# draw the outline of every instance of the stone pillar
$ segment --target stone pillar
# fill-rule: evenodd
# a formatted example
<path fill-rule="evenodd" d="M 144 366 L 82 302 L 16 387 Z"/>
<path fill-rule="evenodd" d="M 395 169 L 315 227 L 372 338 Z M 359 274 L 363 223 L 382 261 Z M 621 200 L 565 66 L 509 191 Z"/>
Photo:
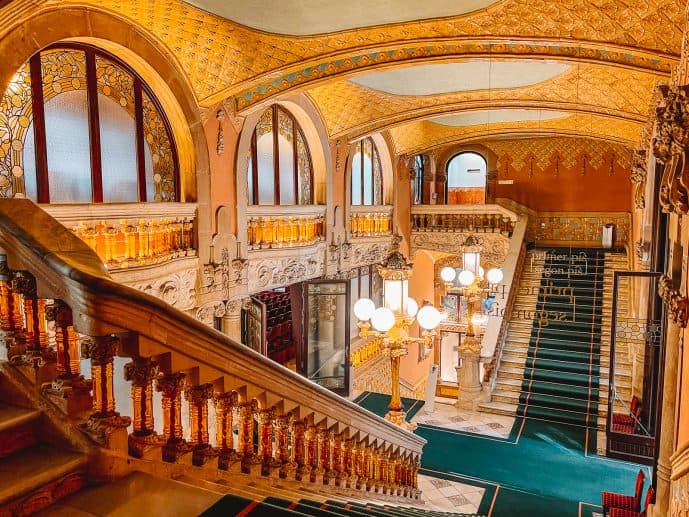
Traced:
<path fill-rule="evenodd" d="M 670 458 L 674 452 L 675 444 L 675 418 L 678 375 L 679 347 L 682 331 L 682 327 L 668 318 L 667 325 L 664 373 L 664 379 L 662 403 L 662 419 L 657 470 L 656 502 L 649 513 L 650 517 L 663 517 L 669 515 L 670 490 L 671 486 L 671 465 Z"/>
<path fill-rule="evenodd" d="M 459 408 L 466 409 L 475 410 L 479 403 L 483 401 L 481 396 L 482 391 L 479 362 L 480 362 L 481 342 L 479 337 L 467 335 L 458 348 L 459 356 L 461 359 L 461 365 L 456 365 L 458 384 L 458 399 L 455 405 Z"/>
<path fill-rule="evenodd" d="M 129 455 L 142 459 L 151 448 L 163 444 L 154 430 L 152 394 L 153 390 L 152 382 L 158 373 L 158 363 L 148 358 L 134 358 L 131 363 L 125 364 L 124 375 L 126 380 L 132 383 L 131 392 L 133 411 L 133 431 L 128 438 Z"/>
<path fill-rule="evenodd" d="M 185 454 L 191 451 L 192 447 L 184 440 L 181 415 L 181 395 L 186 386 L 186 374 L 182 373 L 172 373 L 163 375 L 157 379 L 156 387 L 157 391 L 162 392 L 163 420 L 164 418 L 163 431 L 163 437 L 166 441 L 163 450 L 163 460 L 169 462 L 175 462 Z"/>

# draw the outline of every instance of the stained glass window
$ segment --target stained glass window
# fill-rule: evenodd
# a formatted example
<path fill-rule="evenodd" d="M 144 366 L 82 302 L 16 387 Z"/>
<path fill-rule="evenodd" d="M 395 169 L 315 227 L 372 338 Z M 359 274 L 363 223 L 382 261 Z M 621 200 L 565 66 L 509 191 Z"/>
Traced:
<path fill-rule="evenodd" d="M 60 44 L 42 51 L 31 58 L 16 74 L 0 101 L 0 197 L 27 197 L 41 203 L 65 203 L 171 201 L 178 199 L 178 174 L 176 150 L 169 125 L 148 86 L 124 63 L 94 47 L 76 44 Z"/>
<path fill-rule="evenodd" d="M 247 178 L 247 191 L 249 204 L 260 205 L 282 205 L 311 204 L 313 199 L 312 176 L 312 168 L 309 150 L 301 129 L 292 115 L 281 107 L 274 105 L 263 113 L 253 133 L 251 149 L 248 157 Z"/>
<path fill-rule="evenodd" d="M 357 144 L 351 162 L 351 205 L 381 205 L 384 203 L 383 198 L 383 176 L 379 153 L 371 137 L 360 140 Z"/>

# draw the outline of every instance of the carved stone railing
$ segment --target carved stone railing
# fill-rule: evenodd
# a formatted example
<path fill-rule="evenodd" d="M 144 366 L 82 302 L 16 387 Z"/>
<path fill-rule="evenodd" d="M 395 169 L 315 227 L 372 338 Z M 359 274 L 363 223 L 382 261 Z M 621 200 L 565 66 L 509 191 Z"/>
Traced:
<path fill-rule="evenodd" d="M 196 203 L 128 203 L 124 204 L 49 205 L 42 207 L 68 228 L 98 254 L 109 270 L 113 271 L 163 263 L 182 257 L 197 256 L 194 241 L 194 226 L 197 208 Z"/>
<path fill-rule="evenodd" d="M 249 206 L 247 210 L 247 232 L 249 250 L 286 248 L 312 245 L 325 239 L 325 206 Z"/>
<path fill-rule="evenodd" d="M 411 231 L 416 232 L 480 232 L 501 233 L 505 235 L 511 235 L 518 216 L 509 210 L 499 205 L 414 205 L 411 210 Z"/>
<path fill-rule="evenodd" d="M 240 485 L 255 476 L 274 478 L 320 491 L 347 490 L 364 492 L 366 498 L 419 498 L 417 476 L 424 439 L 410 433 L 282 367 L 151 296 L 114 282 L 93 250 L 29 200 L 0 200 L 0 278 L 0 348 L 13 365 L 41 390 L 44 397 L 59 406 L 94 443 L 94 475 L 138 470 L 175 477 L 183 475 Z M 130 391 L 132 405 L 121 400 L 122 389 Z M 90 372 L 81 372 L 81 361 L 90 359 Z M 131 415 L 119 414 L 117 407 L 133 407 Z M 115 374 L 124 357 L 124 376 Z M 162 394 L 162 400 L 153 396 L 154 389 Z"/>
<path fill-rule="evenodd" d="M 349 228 L 350 234 L 353 238 L 360 237 L 383 236 L 391 235 L 392 230 L 392 206 L 352 206 L 350 209 Z"/>

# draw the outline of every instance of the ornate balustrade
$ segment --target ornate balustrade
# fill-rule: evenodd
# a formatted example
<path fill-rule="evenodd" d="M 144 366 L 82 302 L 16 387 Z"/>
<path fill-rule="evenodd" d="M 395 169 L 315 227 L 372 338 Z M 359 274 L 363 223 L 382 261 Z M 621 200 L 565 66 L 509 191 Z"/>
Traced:
<path fill-rule="evenodd" d="M 248 245 L 250 250 L 296 247 L 312 245 L 325 239 L 325 207 L 321 206 L 271 207 L 248 207 L 247 212 L 247 227 Z"/>
<path fill-rule="evenodd" d="M 417 476 L 424 439 L 402 429 L 261 356 L 155 298 L 114 282 L 95 253 L 57 221 L 28 200 L 0 200 L 0 246 L 7 254 L 0 256 L 0 344 L 12 364 L 43 387 L 43 395 L 55 401 L 97 445 L 93 456 L 106 455 L 108 468 L 123 474 L 132 469 L 240 483 L 242 474 L 286 479 L 322 491 L 333 487 L 366 492 L 366 497 L 419 498 Z M 115 375 L 117 358 L 127 358 L 123 376 Z M 121 404 L 122 388 L 129 388 L 132 405 Z M 82 359 L 90 359 L 90 372 L 80 371 Z M 117 407 L 132 407 L 131 416 L 118 413 Z"/>
<path fill-rule="evenodd" d="M 132 203 L 125 204 L 55 205 L 44 207 L 46 211 L 61 222 L 98 254 L 109 270 L 116 270 L 162 263 L 176 258 L 196 255 L 194 240 L 194 227 L 197 205 L 189 203 Z"/>
<path fill-rule="evenodd" d="M 392 206 L 352 206 L 350 209 L 349 230 L 352 237 L 365 237 L 390 235 L 392 230 Z"/>
<path fill-rule="evenodd" d="M 422 232 L 480 232 L 501 233 L 508 236 L 512 234 L 517 218 L 516 214 L 499 205 L 414 205 L 411 211 L 411 231 Z"/>

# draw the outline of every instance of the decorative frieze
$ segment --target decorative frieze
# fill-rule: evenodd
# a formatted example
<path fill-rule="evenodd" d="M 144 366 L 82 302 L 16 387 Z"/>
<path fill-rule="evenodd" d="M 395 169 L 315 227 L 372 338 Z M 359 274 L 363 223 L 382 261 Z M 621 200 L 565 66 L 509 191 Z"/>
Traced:
<path fill-rule="evenodd" d="M 410 245 L 412 257 L 417 250 L 423 249 L 449 253 L 457 255 L 461 254 L 464 248 L 466 239 L 471 236 L 480 248 L 482 261 L 493 264 L 500 264 L 504 263 L 509 247 L 510 241 L 508 237 L 498 233 L 491 234 L 457 233 L 448 234 L 443 232 L 412 232 Z"/>
<path fill-rule="evenodd" d="M 255 255 L 249 252 L 248 283 L 249 292 L 252 293 L 283 286 L 290 285 L 294 283 L 322 276 L 325 271 L 324 265 L 325 257 L 325 243 L 321 243 L 307 252 L 303 250 L 296 250 L 276 255 L 266 255 L 262 252 Z"/>

